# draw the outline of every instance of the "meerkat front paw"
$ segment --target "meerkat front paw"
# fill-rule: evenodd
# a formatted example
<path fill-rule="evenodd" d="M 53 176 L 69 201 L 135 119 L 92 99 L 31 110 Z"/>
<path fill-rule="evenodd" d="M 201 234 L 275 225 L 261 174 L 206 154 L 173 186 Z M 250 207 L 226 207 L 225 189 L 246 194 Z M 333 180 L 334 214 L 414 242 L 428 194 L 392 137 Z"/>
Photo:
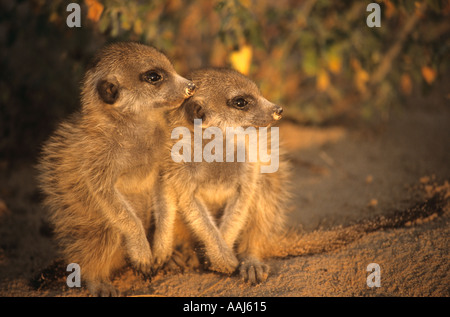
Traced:
<path fill-rule="evenodd" d="M 146 280 L 150 280 L 152 275 L 152 264 L 153 260 L 149 245 L 146 239 L 143 243 L 138 244 L 140 245 L 135 245 L 129 246 L 128 251 L 128 259 L 132 267 L 135 272 L 142 275 Z"/>
<path fill-rule="evenodd" d="M 210 263 L 209 269 L 215 271 L 228 274 L 232 274 L 235 271 L 239 264 L 239 261 L 231 250 L 227 249 L 222 251 L 217 254 L 210 254 L 208 255 L 211 265 Z"/>
<path fill-rule="evenodd" d="M 133 270 L 136 275 L 141 275 L 144 280 L 149 281 L 151 280 L 153 274 L 151 262 L 149 261 L 144 261 L 140 260 L 136 261 L 131 261 L 130 259 L 131 265 Z"/>
<path fill-rule="evenodd" d="M 152 268 L 154 272 L 156 272 L 164 266 L 170 259 L 172 257 L 173 251 L 172 247 L 159 244 L 155 244 L 153 247 L 153 261 Z"/>
<path fill-rule="evenodd" d="M 253 258 L 246 258 L 241 262 L 239 270 L 240 275 L 243 280 L 252 283 L 250 284 L 255 284 L 263 282 L 267 280 L 269 273 L 270 269 L 268 265 L 257 259 Z"/>
<path fill-rule="evenodd" d="M 152 268 L 153 272 L 156 272 L 160 269 L 168 262 L 169 262 L 171 255 L 172 257 L 172 252 L 163 252 L 165 251 L 160 252 L 154 251 L 153 254 L 153 263 Z"/>

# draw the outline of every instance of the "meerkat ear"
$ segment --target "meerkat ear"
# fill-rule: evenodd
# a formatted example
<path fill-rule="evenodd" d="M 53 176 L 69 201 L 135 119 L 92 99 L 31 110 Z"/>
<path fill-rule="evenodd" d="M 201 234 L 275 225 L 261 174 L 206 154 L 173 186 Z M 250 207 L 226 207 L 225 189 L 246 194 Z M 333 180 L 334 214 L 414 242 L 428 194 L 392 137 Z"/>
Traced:
<path fill-rule="evenodd" d="M 97 86 L 97 90 L 100 97 L 105 103 L 110 104 L 114 104 L 117 100 L 119 97 L 119 85 L 118 81 L 114 78 L 109 78 L 107 79 L 103 79 L 98 82 Z"/>
<path fill-rule="evenodd" d="M 187 100 L 186 99 L 184 106 L 186 114 L 188 120 L 193 123 L 195 118 L 196 119 L 200 119 L 204 122 L 206 118 L 206 115 L 203 107 L 200 101 L 191 98 Z"/>

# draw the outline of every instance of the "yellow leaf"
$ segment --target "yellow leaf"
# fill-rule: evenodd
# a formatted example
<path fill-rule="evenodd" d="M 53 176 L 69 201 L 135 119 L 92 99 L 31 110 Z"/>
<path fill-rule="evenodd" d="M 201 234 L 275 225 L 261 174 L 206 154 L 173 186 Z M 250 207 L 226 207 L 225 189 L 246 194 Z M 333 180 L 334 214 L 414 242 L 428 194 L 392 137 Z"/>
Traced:
<path fill-rule="evenodd" d="M 252 57 L 252 47 L 249 45 L 243 45 L 240 50 L 232 52 L 230 56 L 230 60 L 232 67 L 240 72 L 245 75 L 248 75 L 251 63 Z"/>
<path fill-rule="evenodd" d="M 355 73 L 354 81 L 357 88 L 361 93 L 365 93 L 367 89 L 366 83 L 368 82 L 370 76 L 369 76 L 368 72 L 364 70 L 359 61 L 358 59 L 352 58 L 350 62 L 353 69 L 354 69 Z"/>
<path fill-rule="evenodd" d="M 122 20 L 121 27 L 125 30 L 130 30 L 131 28 L 131 26 L 129 22 L 125 20 L 123 22 Z"/>
<path fill-rule="evenodd" d="M 338 74 L 340 71 L 342 66 L 342 62 L 340 56 L 336 55 L 331 55 L 328 60 L 328 67 L 331 72 L 335 74 Z"/>
<path fill-rule="evenodd" d="M 333 73 L 336 74 L 340 73 L 342 66 L 341 49 L 337 46 L 332 46 L 328 51 L 325 56 L 325 60 L 327 64 L 328 69 Z"/>
<path fill-rule="evenodd" d="M 366 83 L 368 82 L 369 78 L 369 74 L 363 68 L 359 68 L 361 69 L 357 70 L 355 78 L 355 82 L 358 89 L 361 93 L 365 93 L 367 89 Z"/>
<path fill-rule="evenodd" d="M 364 83 L 368 81 L 369 79 L 369 75 L 365 70 L 361 69 L 358 73 L 357 76 L 358 80 L 364 82 Z"/>
<path fill-rule="evenodd" d="M 321 70 L 318 74 L 316 82 L 316 88 L 320 91 L 325 91 L 328 87 L 330 82 L 328 73 L 324 70 Z"/>
<path fill-rule="evenodd" d="M 141 35 L 143 32 L 142 21 L 139 19 L 137 19 L 134 23 L 134 27 L 133 29 L 136 34 Z"/>
<path fill-rule="evenodd" d="M 99 20 L 104 9 L 104 6 L 96 0 L 85 0 L 85 3 L 88 8 L 88 11 L 87 18 L 95 22 L 96 22 Z"/>
<path fill-rule="evenodd" d="M 432 68 L 427 66 L 423 66 L 421 70 L 422 75 L 427 83 L 430 84 L 432 84 L 434 81 L 436 77 L 436 71 Z"/>

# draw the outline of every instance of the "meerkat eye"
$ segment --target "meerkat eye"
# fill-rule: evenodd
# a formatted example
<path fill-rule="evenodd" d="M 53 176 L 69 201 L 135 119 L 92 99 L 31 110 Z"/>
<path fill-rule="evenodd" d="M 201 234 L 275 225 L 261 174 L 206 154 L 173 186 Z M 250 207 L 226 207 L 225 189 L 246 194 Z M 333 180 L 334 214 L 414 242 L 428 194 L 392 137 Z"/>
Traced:
<path fill-rule="evenodd" d="M 244 108 L 248 103 L 248 101 L 243 98 L 237 98 L 235 99 L 234 99 L 233 103 L 235 107 L 240 108 Z"/>
<path fill-rule="evenodd" d="M 162 80 L 162 76 L 155 71 L 150 71 L 148 72 L 143 74 L 142 79 L 147 82 L 153 84 L 154 84 Z"/>

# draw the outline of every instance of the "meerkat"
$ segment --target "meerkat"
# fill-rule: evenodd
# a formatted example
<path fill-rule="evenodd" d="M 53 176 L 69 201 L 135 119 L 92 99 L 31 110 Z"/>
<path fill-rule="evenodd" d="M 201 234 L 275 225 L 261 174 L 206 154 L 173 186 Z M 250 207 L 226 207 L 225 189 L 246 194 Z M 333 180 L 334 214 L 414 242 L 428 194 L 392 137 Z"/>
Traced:
<path fill-rule="evenodd" d="M 263 261 L 275 244 L 277 236 L 284 228 L 286 210 L 288 173 L 287 162 L 282 159 L 277 173 L 265 174 L 260 173 L 261 161 L 251 162 L 177 162 L 167 155 L 163 167 L 161 191 L 158 210 L 159 217 L 164 218 L 159 223 L 165 225 L 155 229 L 154 240 L 154 267 L 162 266 L 170 257 L 174 248 L 180 240 L 186 241 L 186 236 L 179 233 L 188 231 L 203 245 L 212 270 L 230 274 L 238 268 L 243 279 L 255 283 L 264 281 L 268 278 L 269 268 Z M 209 127 L 218 127 L 226 135 L 226 127 L 267 127 L 281 118 L 282 108 L 270 102 L 263 97 L 255 83 L 237 71 L 221 68 L 210 68 L 193 72 L 189 78 L 193 81 L 197 88 L 195 95 L 185 101 L 181 107 L 168 112 L 167 117 L 171 131 L 178 127 L 187 127 L 191 132 L 196 129 L 193 123 L 195 119 L 201 119 L 202 131 Z M 170 139 L 168 148 L 172 148 L 177 140 Z M 196 146 L 188 142 L 192 149 Z"/>
<path fill-rule="evenodd" d="M 101 50 L 94 59 L 83 80 L 81 99 L 81 110 L 62 123 L 43 147 L 42 156 L 38 165 L 40 185 L 46 197 L 44 203 L 48 207 L 51 221 L 63 255 L 68 263 L 80 264 L 81 276 L 91 294 L 102 296 L 116 296 L 118 292 L 111 283 L 111 274 L 128 261 L 137 271 L 147 276 L 151 275 L 152 254 L 147 237 L 147 231 L 150 225 L 153 186 L 158 175 L 159 157 L 165 141 L 163 113 L 169 109 L 177 107 L 195 92 L 195 84 L 177 74 L 167 57 L 156 49 L 140 43 L 114 43 Z"/>

